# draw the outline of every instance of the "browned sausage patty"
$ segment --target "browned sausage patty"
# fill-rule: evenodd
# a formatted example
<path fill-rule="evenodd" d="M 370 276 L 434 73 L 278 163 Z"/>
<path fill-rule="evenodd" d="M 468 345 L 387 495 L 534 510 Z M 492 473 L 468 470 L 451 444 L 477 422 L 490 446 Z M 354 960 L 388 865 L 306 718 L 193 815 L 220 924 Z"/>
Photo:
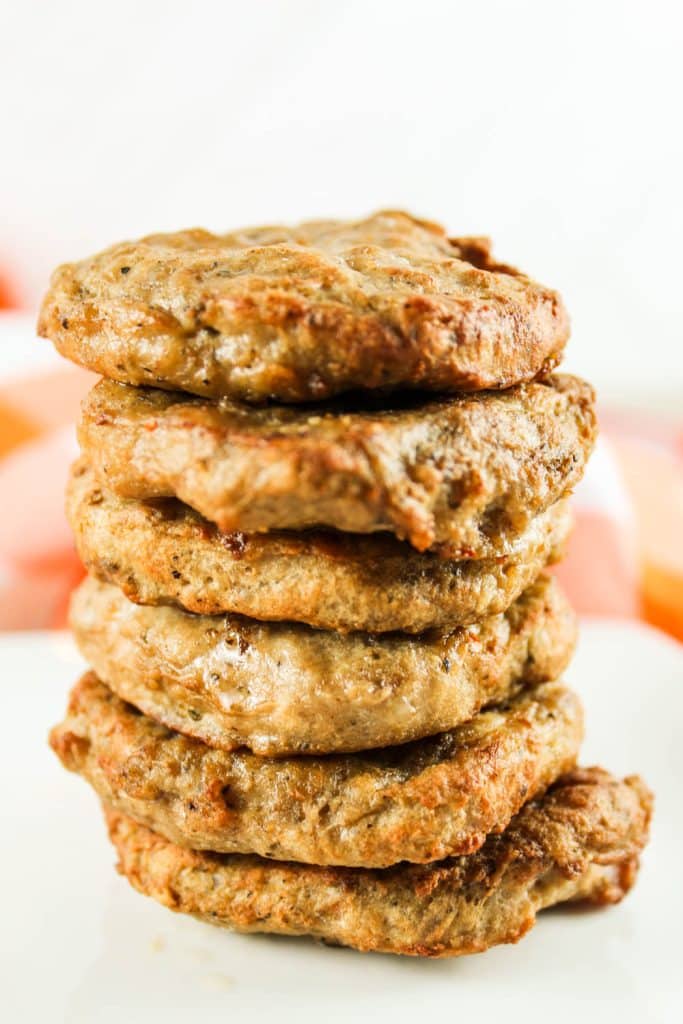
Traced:
<path fill-rule="evenodd" d="M 345 411 L 338 406 L 253 408 L 229 402 L 213 403 L 179 394 L 101 381 L 84 401 L 79 432 L 81 446 L 100 482 L 124 497 L 146 499 L 177 497 L 227 532 L 252 532 L 325 526 L 360 534 L 388 531 L 422 551 L 436 548 L 447 558 L 487 558 L 511 553 L 533 520 L 570 492 L 582 475 L 596 432 L 593 389 L 579 379 L 564 375 L 498 392 L 412 404 L 403 399 L 394 409 Z"/>
<path fill-rule="evenodd" d="M 97 673 L 118 695 L 167 726 L 228 751 L 242 746 L 268 756 L 356 751 L 402 743 L 450 729 L 472 717 L 481 707 L 516 695 L 522 688 L 558 678 L 571 658 L 576 630 L 574 613 L 554 580 L 543 575 L 506 612 L 467 627 L 418 637 L 395 633 L 376 636 L 360 633 L 345 635 L 291 623 L 262 623 L 236 616 L 196 616 L 174 608 L 135 606 L 114 586 L 87 579 L 73 597 L 70 621 L 81 652 Z"/>
<path fill-rule="evenodd" d="M 322 864 L 383 867 L 402 861 L 425 862 L 478 849 L 491 831 L 501 831 L 526 800 L 541 791 L 575 763 L 582 735 L 582 712 L 578 697 L 558 683 L 547 684 L 523 693 L 508 704 L 480 714 L 451 732 L 402 746 L 355 754 L 273 759 L 242 752 L 226 753 L 166 729 L 119 699 L 90 672 L 75 686 L 65 721 L 52 731 L 51 744 L 67 768 L 82 773 L 106 802 L 182 846 Z"/>
<path fill-rule="evenodd" d="M 452 560 L 421 552 L 387 534 L 353 535 L 327 531 L 282 532 L 226 535 L 185 505 L 171 499 L 146 502 L 121 498 L 100 485 L 83 460 L 74 465 L 67 490 L 67 512 L 81 559 L 96 577 L 116 584 L 132 601 L 144 604 L 176 604 L 192 612 L 212 615 L 231 612 L 266 621 L 296 621 L 327 630 L 420 633 L 430 628 L 450 629 L 505 611 L 546 565 L 561 558 L 571 526 L 571 515 L 564 500 L 535 518 L 521 537 L 513 553 L 499 558 Z"/>
<path fill-rule="evenodd" d="M 449 239 L 441 227 L 400 212 L 386 211 L 359 221 L 318 221 L 291 227 L 264 227 L 219 236 L 198 229 L 120 243 L 89 259 L 57 268 L 42 307 L 38 328 L 67 357 L 110 378 L 133 384 L 189 391 L 203 396 L 291 402 L 318 400 L 351 389 L 419 388 L 444 391 L 507 387 L 532 378 L 558 362 L 569 332 L 568 318 L 558 294 L 492 259 L 487 239 Z"/>

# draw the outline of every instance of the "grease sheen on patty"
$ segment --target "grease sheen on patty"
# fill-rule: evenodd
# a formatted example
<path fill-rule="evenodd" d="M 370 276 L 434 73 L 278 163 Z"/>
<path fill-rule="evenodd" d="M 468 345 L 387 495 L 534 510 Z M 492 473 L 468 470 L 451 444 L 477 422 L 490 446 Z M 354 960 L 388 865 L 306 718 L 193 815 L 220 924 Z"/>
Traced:
<path fill-rule="evenodd" d="M 171 728 L 228 751 L 244 745 L 259 754 L 323 753 L 369 749 L 405 742 L 450 729 L 472 717 L 481 707 L 516 695 L 523 688 L 558 678 L 573 652 L 576 629 L 574 613 L 554 580 L 543 575 L 504 613 L 465 627 L 416 637 L 399 633 L 342 635 L 294 623 L 262 623 L 236 616 L 196 616 L 174 608 L 134 606 L 116 587 L 89 579 L 75 592 L 71 608 L 71 623 L 80 651 L 98 674 L 118 695 Z"/>

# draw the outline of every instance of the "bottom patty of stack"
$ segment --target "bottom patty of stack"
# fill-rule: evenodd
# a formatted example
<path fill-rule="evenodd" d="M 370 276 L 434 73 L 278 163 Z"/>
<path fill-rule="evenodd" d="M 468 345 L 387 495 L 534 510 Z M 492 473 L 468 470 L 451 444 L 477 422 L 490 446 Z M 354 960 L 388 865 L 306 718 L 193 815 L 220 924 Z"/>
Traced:
<path fill-rule="evenodd" d="M 326 942 L 363 950 L 436 957 L 480 952 L 496 944 L 517 941 L 533 926 L 537 912 L 556 903 L 581 900 L 598 905 L 620 901 L 636 879 L 639 854 L 647 840 L 652 798 L 642 781 L 634 776 L 619 782 L 600 768 L 576 769 L 557 781 L 544 795 L 526 805 L 501 835 L 491 835 L 481 849 L 474 854 L 423 865 L 401 865 L 381 871 L 358 868 L 322 867 L 266 860 L 260 857 L 196 852 L 181 848 L 117 811 L 105 808 L 110 836 L 119 856 L 119 869 L 136 889 L 170 908 L 237 931 L 313 936 Z"/>

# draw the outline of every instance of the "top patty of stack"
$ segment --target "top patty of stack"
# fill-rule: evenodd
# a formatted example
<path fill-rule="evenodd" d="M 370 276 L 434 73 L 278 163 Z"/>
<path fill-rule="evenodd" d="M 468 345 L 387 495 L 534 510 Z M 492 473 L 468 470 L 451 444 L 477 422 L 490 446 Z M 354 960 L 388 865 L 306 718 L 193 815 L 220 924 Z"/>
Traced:
<path fill-rule="evenodd" d="M 314 221 L 291 227 L 261 227 L 218 236 L 202 230 L 154 235 L 136 242 L 118 244 L 87 260 L 56 270 L 39 319 L 39 332 L 77 363 L 121 382 L 241 400 L 295 402 L 324 399 L 349 390 L 416 388 L 444 392 L 505 388 L 534 378 L 556 366 L 569 333 L 568 318 L 558 294 L 493 259 L 487 239 L 449 238 L 439 225 L 387 210 L 358 221 Z"/>

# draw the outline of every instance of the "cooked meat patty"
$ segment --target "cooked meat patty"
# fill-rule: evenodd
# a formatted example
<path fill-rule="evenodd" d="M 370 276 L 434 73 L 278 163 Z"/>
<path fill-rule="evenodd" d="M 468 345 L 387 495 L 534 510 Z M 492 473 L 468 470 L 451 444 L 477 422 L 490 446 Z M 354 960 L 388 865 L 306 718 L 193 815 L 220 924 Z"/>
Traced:
<path fill-rule="evenodd" d="M 132 384 L 183 390 L 205 396 L 295 402 L 328 397 L 349 389 L 412 387 L 443 391 L 506 387 L 535 376 L 558 362 L 569 333 L 568 318 L 558 294 L 491 258 L 489 240 L 479 238 L 449 239 L 441 227 L 400 212 L 386 211 L 356 222 L 318 221 L 295 226 L 247 229 L 220 236 L 198 229 L 122 243 L 79 263 L 62 266 L 54 273 L 37 327 L 65 356 L 108 377 Z"/>
<path fill-rule="evenodd" d="M 506 391 L 412 404 L 376 411 L 345 411 L 339 406 L 250 408 L 230 402 L 212 403 L 174 393 L 134 388 L 102 380 L 84 401 L 78 438 L 99 480 L 123 497 L 143 499 L 178 497 L 225 531 L 253 532 L 323 526 L 354 533 L 389 531 L 421 551 L 437 548 L 447 558 L 485 558 L 510 553 L 534 518 L 567 494 L 580 479 L 596 433 L 592 388 L 575 377 L 559 376 Z"/>
<path fill-rule="evenodd" d="M 516 942 L 533 926 L 538 910 L 568 900 L 581 900 L 600 906 L 621 900 L 635 882 L 640 854 L 648 838 L 652 796 L 637 776 L 618 781 L 600 769 L 577 769 L 557 782 L 545 795 L 525 806 L 502 835 L 491 835 L 478 853 L 426 865 L 401 865 L 382 871 L 270 862 L 258 857 L 191 852 L 174 844 L 114 810 L 106 809 L 110 837 L 118 853 L 118 869 L 136 889 L 172 909 L 236 931 L 307 935 L 360 950 L 437 957 L 481 952 L 496 944 Z"/>
<path fill-rule="evenodd" d="M 495 559 L 448 560 L 429 553 L 420 553 L 388 534 L 358 535 L 316 531 L 225 535 L 187 506 L 171 499 L 149 502 L 120 498 L 99 484 L 83 459 L 73 468 L 67 492 L 67 511 L 81 559 L 98 578 L 117 584 L 131 600 L 143 604 L 178 604 L 190 611 L 210 615 L 233 612 L 261 620 L 294 620 L 328 630 L 382 632 L 399 630 L 412 633 L 467 624 L 506 610 L 546 565 L 562 557 L 572 518 L 564 500 L 535 518 L 511 554 Z"/>
<path fill-rule="evenodd" d="M 472 717 L 482 706 L 515 696 L 522 688 L 558 678 L 570 659 L 575 639 L 575 615 L 553 579 L 541 576 L 506 613 L 451 632 L 414 637 L 401 634 L 340 634 L 291 623 L 262 623 L 236 616 L 196 616 L 174 608 L 133 606 L 115 586 L 87 579 L 72 600 L 71 624 L 81 652 L 96 672 L 119 696 L 167 726 L 227 751 L 243 747 L 268 756 L 356 751 L 402 743 L 447 730 Z"/>
<path fill-rule="evenodd" d="M 527 799 L 541 791 L 575 763 L 582 733 L 582 709 L 575 694 L 556 683 L 543 685 L 444 734 L 412 744 L 368 753 L 311 758 L 265 759 L 249 753 L 227 753 L 171 731 L 121 701 L 90 672 L 73 690 L 66 720 L 51 733 L 51 744 L 66 767 L 82 774 L 106 802 L 173 841 L 190 848 L 241 853 L 320 864 L 383 867 L 402 861 L 425 862 L 478 849 L 489 833 L 501 831 Z"/>

